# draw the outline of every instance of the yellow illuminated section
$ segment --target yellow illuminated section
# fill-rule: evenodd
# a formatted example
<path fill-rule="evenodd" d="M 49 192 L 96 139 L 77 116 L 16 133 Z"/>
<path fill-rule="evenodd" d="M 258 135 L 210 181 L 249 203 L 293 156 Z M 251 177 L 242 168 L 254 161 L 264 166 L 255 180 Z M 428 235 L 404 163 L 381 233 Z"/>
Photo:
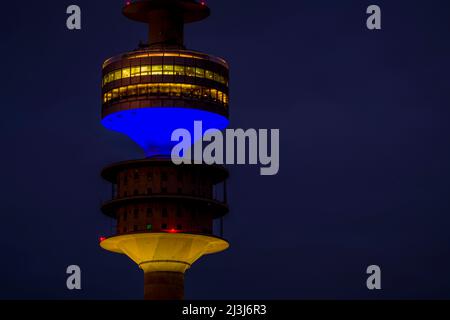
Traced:
<path fill-rule="evenodd" d="M 226 106 L 228 105 L 228 95 L 216 89 L 196 85 L 171 83 L 152 83 L 148 84 L 144 84 L 125 86 L 111 90 L 105 93 L 103 97 L 104 104 L 118 99 L 123 99 L 142 96 L 152 95 L 156 96 L 161 95 L 177 97 L 186 97 L 184 96 L 199 98 L 204 98 L 221 103 Z"/>
<path fill-rule="evenodd" d="M 229 247 L 229 243 L 223 239 L 211 236 L 176 233 L 178 234 L 166 233 L 143 233 L 141 234 L 135 234 L 115 236 L 102 241 L 99 245 L 105 250 L 126 255 L 131 259 L 142 269 L 146 272 L 163 271 L 181 272 L 183 273 L 196 261 L 200 258 L 205 255 L 217 253 L 225 250 Z"/>
<path fill-rule="evenodd" d="M 219 74 L 202 68 L 190 67 L 179 65 L 144 65 L 140 66 L 137 66 L 120 69 L 110 72 L 103 77 L 103 86 L 113 81 L 134 77 L 157 75 L 186 76 L 212 80 L 228 86 L 226 78 Z"/>

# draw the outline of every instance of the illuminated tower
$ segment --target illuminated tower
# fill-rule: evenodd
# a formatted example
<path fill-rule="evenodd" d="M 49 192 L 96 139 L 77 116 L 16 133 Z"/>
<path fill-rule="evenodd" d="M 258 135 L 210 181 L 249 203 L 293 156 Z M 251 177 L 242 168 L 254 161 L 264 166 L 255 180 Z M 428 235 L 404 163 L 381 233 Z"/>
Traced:
<path fill-rule="evenodd" d="M 213 220 L 222 218 L 228 211 L 226 189 L 227 170 L 223 166 L 193 165 L 174 166 L 170 158 L 171 150 L 175 143 L 170 140 L 174 129 L 183 128 L 193 132 L 195 121 L 203 121 L 203 130 L 227 128 L 228 122 L 228 64 L 222 59 L 186 49 L 183 42 L 184 24 L 202 20 L 209 16 L 210 11 L 204 2 L 200 3 L 194 0 L 143 0 L 127 2 L 122 13 L 131 20 L 147 23 L 149 27 L 149 42 L 138 49 L 109 59 L 103 65 L 102 104 L 102 123 L 106 128 L 125 134 L 141 146 L 146 155 L 146 159 L 126 161 L 108 166 L 102 172 L 102 177 L 113 185 L 113 199 L 103 204 L 102 212 L 117 221 L 116 235 L 101 239 L 101 247 L 110 251 L 127 255 L 144 271 L 145 299 L 182 299 L 184 294 L 184 272 L 197 260 L 204 255 L 220 252 L 228 248 L 228 242 L 213 234 Z"/>

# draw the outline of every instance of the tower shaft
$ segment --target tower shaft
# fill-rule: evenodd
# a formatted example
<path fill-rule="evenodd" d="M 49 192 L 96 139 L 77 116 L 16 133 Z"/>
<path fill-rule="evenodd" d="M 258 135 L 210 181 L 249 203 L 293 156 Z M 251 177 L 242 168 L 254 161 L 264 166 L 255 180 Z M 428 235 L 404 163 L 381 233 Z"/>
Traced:
<path fill-rule="evenodd" d="M 184 274 L 179 272 L 162 271 L 156 272 L 144 272 L 144 300 L 180 300 L 184 299 Z"/>
<path fill-rule="evenodd" d="M 184 20 L 182 14 L 179 10 L 160 9 L 158 10 L 149 11 L 149 36 L 148 40 L 149 46 L 153 48 L 158 47 L 166 48 L 170 47 L 179 48 L 184 48 Z"/>

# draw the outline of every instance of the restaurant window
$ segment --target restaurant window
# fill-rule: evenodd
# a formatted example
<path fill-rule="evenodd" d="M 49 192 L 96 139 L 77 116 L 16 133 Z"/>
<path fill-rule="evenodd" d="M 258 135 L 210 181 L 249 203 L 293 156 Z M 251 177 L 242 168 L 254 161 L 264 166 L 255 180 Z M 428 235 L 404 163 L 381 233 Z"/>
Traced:
<path fill-rule="evenodd" d="M 127 95 L 127 87 L 121 87 L 119 90 L 119 94 L 120 98 L 125 98 Z"/>
<path fill-rule="evenodd" d="M 131 85 L 133 86 L 128 86 L 128 94 L 129 96 L 133 96 L 137 95 L 137 86 L 135 85 Z"/>
<path fill-rule="evenodd" d="M 145 66 L 141 66 L 141 76 L 143 76 L 150 75 L 151 73 L 151 67 L 147 65 Z"/>
<path fill-rule="evenodd" d="M 175 66 L 174 69 L 175 73 L 174 71 L 175 75 L 180 75 L 184 76 L 185 74 L 185 70 L 184 66 Z"/>
<path fill-rule="evenodd" d="M 163 66 L 164 74 L 167 75 L 173 75 L 174 73 L 174 66 L 172 65 L 165 65 Z"/>
<path fill-rule="evenodd" d="M 205 76 L 205 70 L 201 68 L 196 68 L 196 76 L 202 78 L 206 77 Z"/>
<path fill-rule="evenodd" d="M 140 96 L 145 95 L 147 95 L 148 90 L 147 89 L 147 85 L 143 84 L 139 84 L 141 85 L 138 85 L 138 89 L 139 93 Z"/>
<path fill-rule="evenodd" d="M 140 66 L 135 66 L 131 68 L 131 75 L 132 77 L 139 76 L 140 76 L 141 68 Z"/>
<path fill-rule="evenodd" d="M 195 72 L 195 68 L 193 67 L 186 67 L 186 75 L 188 76 L 195 77 L 196 73 Z"/>
<path fill-rule="evenodd" d="M 129 78 L 130 76 L 130 68 L 124 68 L 126 69 L 122 69 L 122 78 Z"/>
<path fill-rule="evenodd" d="M 162 65 L 153 65 L 151 68 L 152 75 L 162 75 L 163 68 Z"/>
<path fill-rule="evenodd" d="M 114 80 L 118 80 L 122 79 L 122 71 L 120 70 L 118 70 L 114 72 Z"/>
<path fill-rule="evenodd" d="M 207 79 L 214 80 L 214 73 L 210 71 L 206 70 L 205 73 Z"/>

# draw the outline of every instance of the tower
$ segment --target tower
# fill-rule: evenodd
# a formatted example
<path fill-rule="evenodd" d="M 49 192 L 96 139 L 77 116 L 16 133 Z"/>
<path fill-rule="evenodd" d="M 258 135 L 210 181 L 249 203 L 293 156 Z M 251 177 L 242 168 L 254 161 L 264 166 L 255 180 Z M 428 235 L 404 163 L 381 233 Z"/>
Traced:
<path fill-rule="evenodd" d="M 171 141 L 172 132 L 180 127 L 194 132 L 194 121 L 202 121 L 203 130 L 214 129 L 222 130 L 228 126 L 228 88 L 229 70 L 228 65 L 223 59 L 195 51 L 187 50 L 184 45 L 184 24 L 206 19 L 211 12 L 205 3 L 192 0 L 143 0 L 128 1 L 122 12 L 128 19 L 149 24 L 149 42 L 137 49 L 106 60 L 103 65 L 102 102 L 102 124 L 107 128 L 124 134 L 140 145 L 146 155 L 144 159 L 123 161 L 106 167 L 101 174 L 103 178 L 112 184 L 112 199 L 102 205 L 102 212 L 117 221 L 116 233 L 110 237 L 102 238 L 100 244 L 102 248 L 112 252 L 124 254 L 133 260 L 144 272 L 144 299 L 159 300 L 183 299 L 184 295 L 184 275 L 187 269 L 202 256 L 219 252 L 228 248 L 228 242 L 213 233 L 213 220 L 222 218 L 228 211 L 226 192 L 227 169 L 217 165 L 175 165 L 171 159 L 171 151 L 176 142 Z"/>

